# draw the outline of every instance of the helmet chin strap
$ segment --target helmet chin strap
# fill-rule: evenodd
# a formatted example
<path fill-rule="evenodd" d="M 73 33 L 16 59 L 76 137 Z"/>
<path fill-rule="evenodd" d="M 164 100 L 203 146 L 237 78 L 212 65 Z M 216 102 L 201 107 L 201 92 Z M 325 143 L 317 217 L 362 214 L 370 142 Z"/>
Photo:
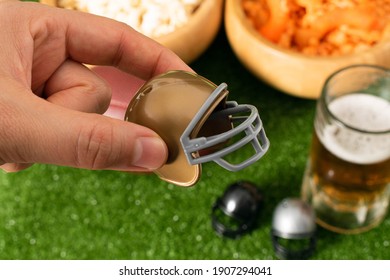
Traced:
<path fill-rule="evenodd" d="M 239 105 L 234 101 L 230 101 L 226 102 L 226 108 L 212 113 L 212 118 L 223 118 L 230 117 L 233 124 L 238 122 L 238 125 L 234 126 L 231 130 L 215 135 L 208 137 L 201 137 L 190 139 L 190 135 L 203 116 L 205 115 L 216 98 L 221 92 L 227 89 L 227 85 L 222 82 L 213 92 L 200 109 L 198 114 L 193 118 L 183 133 L 180 139 L 183 148 L 189 163 L 193 165 L 213 161 L 229 171 L 238 171 L 258 161 L 267 151 L 269 147 L 269 141 L 266 135 L 257 108 L 251 105 Z M 250 143 L 254 149 L 255 154 L 238 164 L 233 164 L 226 161 L 223 157 L 241 148 L 245 145 Z M 212 147 L 216 145 L 227 141 L 243 131 L 247 135 L 231 145 L 210 154 L 199 156 L 197 152 L 204 149 Z M 249 113 L 249 116 L 242 116 L 243 113 Z M 233 116 L 238 114 L 242 114 L 239 116 Z"/>

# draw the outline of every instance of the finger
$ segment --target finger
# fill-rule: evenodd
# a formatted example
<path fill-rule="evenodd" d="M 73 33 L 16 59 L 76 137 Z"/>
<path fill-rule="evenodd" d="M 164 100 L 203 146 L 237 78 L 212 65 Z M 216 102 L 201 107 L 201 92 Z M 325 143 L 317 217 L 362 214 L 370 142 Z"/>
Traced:
<path fill-rule="evenodd" d="M 34 164 L 24 163 L 5 163 L 7 164 L 0 165 L 0 169 L 1 169 L 6 172 L 16 172 L 24 170 L 32 166 Z"/>
<path fill-rule="evenodd" d="M 167 147 L 160 137 L 154 132 L 144 127 L 96 114 L 92 114 L 74 111 L 48 102 L 31 94 L 22 96 L 29 99 L 19 103 L 11 99 L 3 108 L 3 115 L 12 117 L 0 119 L 0 163 L 43 163 L 69 166 L 90 169 L 107 169 L 127 171 L 151 171 L 163 165 L 167 158 Z"/>
<path fill-rule="evenodd" d="M 111 91 L 109 85 L 102 79 L 85 66 L 71 60 L 66 60 L 53 74 L 47 82 L 44 90 L 48 101 L 74 110 L 93 113 L 104 113 L 107 109 L 109 105 L 111 97 Z"/>
<path fill-rule="evenodd" d="M 45 42 L 44 37 L 56 35 L 57 36 L 65 36 L 65 52 L 74 60 L 80 62 L 97 65 L 109 65 L 116 66 L 125 71 L 146 80 L 158 74 L 174 69 L 191 71 L 190 67 L 185 64 L 176 54 L 149 38 L 142 35 L 127 25 L 110 19 L 93 15 L 70 10 L 47 7 L 43 8 L 35 3 L 27 3 L 30 5 L 29 10 L 33 18 L 30 29 L 36 42 Z M 39 8 L 39 13 L 33 11 Z"/>

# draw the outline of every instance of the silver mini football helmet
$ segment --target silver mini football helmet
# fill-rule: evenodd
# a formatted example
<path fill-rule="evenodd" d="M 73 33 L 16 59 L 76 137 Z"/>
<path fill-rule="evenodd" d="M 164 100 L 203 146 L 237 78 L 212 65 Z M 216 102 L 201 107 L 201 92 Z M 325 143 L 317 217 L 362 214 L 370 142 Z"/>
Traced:
<path fill-rule="evenodd" d="M 310 257 L 314 251 L 316 243 L 315 233 L 316 233 L 315 213 L 311 206 L 299 199 L 295 198 L 288 198 L 279 203 L 274 211 L 272 223 L 272 228 L 271 232 L 274 249 L 277 256 L 282 259 L 306 259 Z"/>
<path fill-rule="evenodd" d="M 190 186 L 195 184 L 200 178 L 202 163 L 213 161 L 230 171 L 237 171 L 252 164 L 261 158 L 269 148 L 269 143 L 256 107 L 249 105 L 241 105 L 234 101 L 227 101 L 228 90 L 225 82 L 218 86 L 203 77 L 191 72 L 179 71 L 171 71 L 155 77 L 143 85 L 129 104 L 125 117 L 126 121 L 133 122 L 147 127 L 158 133 L 168 146 L 169 154 L 166 164 L 154 172 L 162 179 L 180 186 Z M 250 157 L 239 163 L 232 163 L 227 160 L 226 156 L 248 144 L 252 145 L 254 152 Z"/>

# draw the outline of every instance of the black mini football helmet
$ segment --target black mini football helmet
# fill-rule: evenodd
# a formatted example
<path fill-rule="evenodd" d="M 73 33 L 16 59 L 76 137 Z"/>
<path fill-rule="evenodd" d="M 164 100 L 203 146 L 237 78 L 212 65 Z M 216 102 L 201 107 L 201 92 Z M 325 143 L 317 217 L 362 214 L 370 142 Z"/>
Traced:
<path fill-rule="evenodd" d="M 221 197 L 217 199 L 212 209 L 212 225 L 216 232 L 221 235 L 226 237 L 235 238 L 251 230 L 255 227 L 261 206 L 263 202 L 263 195 L 259 189 L 252 183 L 244 181 L 240 181 L 229 186 Z"/>

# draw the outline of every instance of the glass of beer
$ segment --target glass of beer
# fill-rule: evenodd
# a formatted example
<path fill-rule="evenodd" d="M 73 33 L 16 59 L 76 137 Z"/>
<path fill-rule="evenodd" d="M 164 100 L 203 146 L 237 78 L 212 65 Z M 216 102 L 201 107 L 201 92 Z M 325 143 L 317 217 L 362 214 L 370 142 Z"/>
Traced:
<path fill-rule="evenodd" d="M 385 217 L 389 208 L 390 192 L 390 70 L 376 66 L 366 65 L 354 65 L 340 70 L 330 76 L 325 83 L 320 97 L 317 103 L 313 136 L 310 154 L 303 180 L 302 189 L 302 197 L 313 206 L 316 214 L 317 223 L 321 226 L 332 231 L 342 233 L 359 233 L 370 229 L 378 225 Z"/>

